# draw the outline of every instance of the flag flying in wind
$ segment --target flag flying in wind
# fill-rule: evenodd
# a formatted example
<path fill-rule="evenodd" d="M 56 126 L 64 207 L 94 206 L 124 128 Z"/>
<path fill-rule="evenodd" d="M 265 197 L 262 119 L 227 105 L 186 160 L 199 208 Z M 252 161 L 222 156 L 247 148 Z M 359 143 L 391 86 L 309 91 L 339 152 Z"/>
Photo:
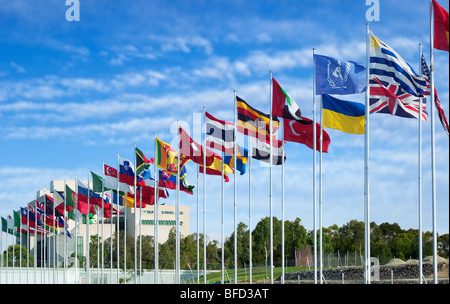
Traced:
<path fill-rule="evenodd" d="M 176 179 L 177 179 L 175 175 L 168 174 L 165 170 L 159 170 L 159 176 L 158 187 L 163 188 L 175 190 L 176 188 Z M 180 183 L 180 191 L 186 192 L 187 193 L 193 195 L 193 192 L 194 186 L 188 184 L 185 177 L 181 177 L 185 174 L 182 172 L 179 179 Z M 184 166 L 183 171 L 187 170 Z"/>
<path fill-rule="evenodd" d="M 396 84 L 392 84 L 378 79 L 377 77 L 369 80 L 370 99 L 369 100 L 370 105 L 369 107 L 370 113 L 383 113 L 406 118 L 419 118 L 420 101 L 419 97 L 414 96 L 405 91 L 402 87 Z M 424 99 L 422 106 L 422 119 L 426 121 L 427 119 L 426 104 Z"/>
<path fill-rule="evenodd" d="M 204 164 L 204 159 L 206 166 L 210 166 L 213 162 L 215 153 L 211 150 L 207 148 L 206 149 L 201 145 L 197 143 L 187 134 L 185 130 L 180 127 L 179 126 L 180 144 L 180 154 L 185 156 L 187 158 L 198 164 Z M 206 151 L 206 157 L 204 157 Z"/>
<path fill-rule="evenodd" d="M 270 147 L 270 143 L 265 142 L 261 141 L 256 138 L 252 138 L 252 158 L 262 161 L 268 164 L 270 160 L 270 156 L 272 156 L 272 165 L 281 165 L 283 161 L 283 153 L 284 155 L 284 161 L 286 160 L 286 156 L 284 152 L 284 148 L 283 144 L 281 140 L 277 140 L 273 137 L 272 144 L 272 152 Z"/>
<path fill-rule="evenodd" d="M 328 94 L 336 94 L 341 95 L 365 92 L 366 82 L 366 78 L 365 67 L 352 61 L 341 61 L 331 57 L 315 54 L 314 55 L 316 90 L 315 95 Z"/>
<path fill-rule="evenodd" d="M 233 123 L 217 119 L 209 113 L 205 112 L 206 139 L 206 146 L 212 148 L 219 150 L 228 154 L 232 154 L 234 150 L 234 136 L 235 138 L 234 129 L 234 125 Z"/>
<path fill-rule="evenodd" d="M 248 161 L 248 150 L 239 146 L 237 146 L 236 164 L 236 168 L 240 173 L 240 175 L 244 175 L 246 172 L 246 165 Z M 234 155 L 225 155 L 225 164 L 227 164 L 230 168 L 234 168 Z"/>
<path fill-rule="evenodd" d="M 403 90 L 412 95 L 417 97 L 422 96 L 423 92 L 427 89 L 424 77 L 418 76 L 409 64 L 394 50 L 370 32 L 369 35 L 371 42 L 371 48 L 373 52 L 370 56 L 370 79 L 376 78 L 383 81 L 400 86 Z"/>
<path fill-rule="evenodd" d="M 270 142 L 270 115 L 264 113 L 254 108 L 247 104 L 244 100 L 237 96 L 236 95 L 237 109 L 237 130 L 245 135 L 251 136 L 257 138 L 261 141 Z M 280 125 L 279 121 L 276 117 L 272 117 L 272 134 L 274 134 L 278 129 Z"/>
<path fill-rule="evenodd" d="M 134 178 L 135 180 L 134 172 L 134 168 L 132 162 L 127 159 L 120 157 L 118 157 L 119 163 L 119 182 L 122 182 L 126 184 L 134 187 Z M 130 192 L 134 194 L 134 189 Z"/>
<path fill-rule="evenodd" d="M 170 174 L 176 175 L 178 171 L 177 168 L 178 157 L 178 153 L 168 144 L 157 138 L 156 139 L 157 161 L 157 167 L 166 170 Z M 181 172 L 184 166 L 190 159 L 183 155 L 180 155 L 180 164 L 179 168 L 180 168 L 179 172 Z"/>
<path fill-rule="evenodd" d="M 214 161 L 210 166 L 206 166 L 206 174 L 211 175 L 217 175 L 221 176 L 222 174 L 222 158 L 216 154 L 214 156 Z M 225 182 L 229 182 L 228 173 L 234 173 L 234 170 L 227 165 L 228 164 L 223 164 L 224 168 L 224 178 Z M 202 164 L 200 164 L 199 167 L 199 172 L 202 173 L 204 172 L 204 168 Z"/>
<path fill-rule="evenodd" d="M 136 159 L 136 175 L 138 175 L 139 176 L 143 171 L 148 170 L 150 166 L 154 163 L 154 158 L 148 159 L 146 157 L 143 152 L 140 149 L 136 148 L 135 147 Z"/>
<path fill-rule="evenodd" d="M 346 133 L 357 134 L 365 134 L 365 104 L 342 100 L 333 97 L 326 94 L 322 95 L 323 111 L 323 127 L 325 127 L 340 130 Z"/>
<path fill-rule="evenodd" d="M 444 129 L 447 134 L 448 136 L 449 134 L 449 126 L 444 110 L 441 105 L 437 92 L 436 87 L 434 87 L 435 103 L 435 105 L 438 111 L 439 118 Z M 427 64 L 423 55 L 422 54 L 421 61 L 421 66 L 423 75 L 426 77 L 427 85 L 428 90 L 424 92 L 424 95 L 429 96 L 430 94 L 430 89 L 431 85 L 430 83 L 431 75 Z"/>
<path fill-rule="evenodd" d="M 434 0 L 433 0 L 434 24 L 434 48 L 437 49 L 449 52 L 449 13 L 443 8 Z"/>
<path fill-rule="evenodd" d="M 283 128 L 284 136 L 284 140 L 304 144 L 311 149 L 315 148 L 314 147 L 314 133 L 313 124 L 305 125 L 299 123 L 295 120 L 283 119 L 283 123 L 284 129 Z M 329 145 L 331 141 L 330 137 L 327 132 L 323 129 L 323 137 L 322 152 L 327 153 Z M 316 123 L 316 150 L 320 152 L 320 124 Z"/>
<path fill-rule="evenodd" d="M 273 89 L 272 104 L 272 115 L 276 117 L 281 117 L 289 119 L 294 119 L 301 123 L 306 124 L 310 124 L 311 122 L 307 120 L 303 120 L 300 109 L 296 103 L 286 92 L 278 83 L 273 77 L 272 80 Z"/>
<path fill-rule="evenodd" d="M 117 179 L 118 173 L 116 168 L 104 164 L 104 185 L 103 185 L 105 190 L 113 190 L 117 191 L 117 187 L 119 187 L 119 192 L 128 193 L 133 193 L 133 189 L 134 185 L 133 186 L 129 185 L 126 183 L 120 182 L 118 183 Z M 101 190 L 99 191 L 95 191 L 97 192 L 101 192 Z"/>

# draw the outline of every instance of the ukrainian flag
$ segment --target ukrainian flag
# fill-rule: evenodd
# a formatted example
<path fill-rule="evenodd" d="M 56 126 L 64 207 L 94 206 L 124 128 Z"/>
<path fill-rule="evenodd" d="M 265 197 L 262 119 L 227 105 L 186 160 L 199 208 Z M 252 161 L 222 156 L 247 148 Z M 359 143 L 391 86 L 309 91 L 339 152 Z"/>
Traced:
<path fill-rule="evenodd" d="M 365 134 L 365 105 L 360 103 L 341 100 L 335 98 L 325 94 L 322 95 L 323 113 L 323 127 L 325 127 L 340 130 L 346 133 L 357 134 Z"/>

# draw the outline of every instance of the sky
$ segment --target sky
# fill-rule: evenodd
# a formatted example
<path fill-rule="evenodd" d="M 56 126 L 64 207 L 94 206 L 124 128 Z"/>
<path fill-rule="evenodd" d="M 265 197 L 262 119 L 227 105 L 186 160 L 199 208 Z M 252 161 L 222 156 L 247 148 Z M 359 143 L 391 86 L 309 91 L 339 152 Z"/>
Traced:
<path fill-rule="evenodd" d="M 38 190 L 49 189 L 51 180 L 87 179 L 90 171 L 101 174 L 102 163 L 117 166 L 117 155 L 133 160 L 134 144 L 148 157 L 154 157 L 154 136 L 174 145 L 177 121 L 197 140 L 203 107 L 218 119 L 234 121 L 234 93 L 262 112 L 270 113 L 270 73 L 298 104 L 304 117 L 313 118 L 313 47 L 317 54 L 358 62 L 365 66 L 366 22 L 377 37 L 393 48 L 418 72 L 419 62 L 419 43 L 423 44 L 423 53 L 429 64 L 429 2 L 424 0 L 379 1 L 379 20 L 367 20 L 366 12 L 373 7 L 364 0 L 304 0 L 252 1 L 248 0 L 134 1 L 79 0 L 79 21 L 67 21 L 66 12 L 73 7 L 60 0 L 0 0 L 0 174 L 0 215 L 5 217 L 34 199 Z M 369 180 L 370 184 L 370 220 L 376 223 L 397 223 L 404 229 L 418 229 L 418 120 L 373 113 L 370 118 Z M 325 129 L 331 138 L 329 153 L 322 154 L 322 223 L 324 227 L 344 225 L 352 220 L 364 221 L 364 136 L 347 134 L 337 130 Z M 306 229 L 313 230 L 313 151 L 304 145 L 287 141 L 284 171 L 284 208 L 282 208 L 282 166 L 274 167 L 272 174 L 273 196 L 272 214 L 279 219 L 292 220 L 298 217 Z M 449 233 L 449 139 L 435 115 L 436 228 L 439 234 Z M 268 167 L 253 160 L 251 230 L 261 218 L 270 217 L 270 172 Z M 423 230 L 432 231 L 431 122 L 423 122 L 422 149 Z M 206 176 L 206 232 L 210 239 L 221 240 L 221 182 L 218 176 Z M 196 164 L 187 164 L 189 183 L 196 186 L 193 196 L 181 193 L 181 204 L 190 206 L 190 234 L 197 230 L 197 190 L 200 191 L 200 230 L 203 234 L 203 175 L 197 184 Z M 447 52 L 434 50 L 436 88 L 447 117 L 449 112 L 449 58 Z M 237 175 L 236 221 L 249 225 L 249 177 Z M 234 176 L 225 186 L 225 237 L 232 233 L 234 225 Z M 335 96 L 364 103 L 364 95 Z M 176 194 L 172 192 L 164 203 L 174 205 Z M 449 1 L 439 0 L 440 4 L 448 11 Z"/>

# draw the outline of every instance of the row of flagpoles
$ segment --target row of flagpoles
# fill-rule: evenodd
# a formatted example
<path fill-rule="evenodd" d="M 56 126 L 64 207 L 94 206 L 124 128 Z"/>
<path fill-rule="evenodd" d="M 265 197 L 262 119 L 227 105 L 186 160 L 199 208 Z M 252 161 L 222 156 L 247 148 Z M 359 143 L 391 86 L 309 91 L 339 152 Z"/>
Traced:
<path fill-rule="evenodd" d="M 203 109 L 202 145 L 196 142 L 178 125 L 178 137 L 176 149 L 155 136 L 155 158 L 150 160 L 135 146 L 135 164 L 118 156 L 118 167 L 113 173 L 103 163 L 101 182 L 101 191 L 87 188 L 87 215 L 95 193 L 101 193 L 102 213 L 104 206 L 106 189 L 121 192 L 124 182 L 129 188 L 124 192 L 134 196 L 135 220 L 137 205 L 153 204 L 155 208 L 154 228 L 155 242 L 155 283 L 158 283 L 158 207 L 160 180 L 160 170 L 169 176 L 176 176 L 175 186 L 168 188 L 176 190 L 176 249 L 175 282 L 180 284 L 180 188 L 191 189 L 186 180 L 185 164 L 191 160 L 198 165 L 197 172 L 197 236 L 199 231 L 199 173 L 203 173 L 203 233 L 205 238 L 203 250 L 203 260 L 204 283 L 206 283 L 206 175 L 220 175 L 222 183 L 222 210 L 221 227 L 222 249 L 224 244 L 224 181 L 228 181 L 228 173 L 234 173 L 234 282 L 237 282 L 237 195 L 236 170 L 248 162 L 249 176 L 249 227 L 251 227 L 251 170 L 252 158 L 269 163 L 270 180 L 269 194 L 270 216 L 270 282 L 273 283 L 273 258 L 272 165 L 282 165 L 282 225 L 284 225 L 284 165 L 285 155 L 283 141 L 291 141 L 304 144 L 313 150 L 313 218 L 314 242 L 314 282 L 317 283 L 317 274 L 322 284 L 322 153 L 328 151 L 330 138 L 323 128 L 330 128 L 353 134 L 364 134 L 364 174 L 365 272 L 364 283 L 371 284 L 370 237 L 369 133 L 369 117 L 371 113 L 383 113 L 408 118 L 416 118 L 419 122 L 419 237 L 420 284 L 422 282 L 421 203 L 421 121 L 428 118 L 423 101 L 426 95 L 431 97 L 431 112 L 432 186 L 434 281 L 437 282 L 436 203 L 435 184 L 434 121 L 434 103 L 438 110 L 441 122 L 448 135 L 448 123 L 438 100 L 434 86 L 434 76 L 433 48 L 443 49 L 435 45 L 436 15 L 447 14 L 447 36 L 448 32 L 448 15 L 435 1 L 430 0 L 430 71 L 426 70 L 426 64 L 420 48 L 421 75 L 417 74 L 400 55 L 369 31 L 369 24 L 366 30 L 366 67 L 350 61 L 342 61 L 313 52 L 314 67 L 313 88 L 313 120 L 303 117 L 299 107 L 294 101 L 270 74 L 270 114 L 266 114 L 254 108 L 234 93 L 234 123 L 218 119 Z M 365 92 L 365 104 L 337 99 L 329 95 L 346 95 Z M 317 199 L 316 152 L 319 152 L 319 246 L 317 242 Z M 248 137 L 248 151 L 238 146 L 237 131 Z M 276 139 L 275 135 L 281 124 L 278 118 L 283 118 L 282 140 Z M 320 123 L 316 122 L 317 96 L 320 95 Z M 144 199 L 137 196 L 145 194 L 145 186 L 153 190 L 153 195 Z M 252 279 L 252 249 L 249 241 L 250 283 Z M 197 266 L 198 278 L 200 273 L 199 248 L 199 238 L 197 237 Z M 80 202 L 77 184 L 75 191 L 76 210 Z M 224 280 L 224 249 L 222 251 L 222 283 Z M 154 162 L 154 178 L 147 174 Z M 117 277 L 119 277 L 119 250 L 117 250 Z M 207 148 L 213 148 L 223 152 L 221 156 Z M 284 283 L 284 259 L 282 259 L 282 283 Z M 86 265 L 89 265 L 89 246 L 87 246 Z M 282 257 L 284 257 L 284 233 L 282 239 Z M 119 212 L 119 193 L 117 195 L 117 217 Z M 108 176 L 112 177 L 113 187 L 107 182 Z M 89 240 L 89 221 L 87 221 L 87 240 Z M 127 194 L 125 193 L 124 204 L 126 214 Z M 135 249 L 135 269 L 137 261 L 137 254 Z M 119 218 L 115 231 L 119 231 Z M 65 191 L 64 205 L 68 198 Z M 137 172 L 142 165 L 146 169 Z M 142 213 L 138 222 L 142 223 Z M 448 39 L 446 48 L 448 52 Z M 251 241 L 251 228 L 249 236 Z"/>

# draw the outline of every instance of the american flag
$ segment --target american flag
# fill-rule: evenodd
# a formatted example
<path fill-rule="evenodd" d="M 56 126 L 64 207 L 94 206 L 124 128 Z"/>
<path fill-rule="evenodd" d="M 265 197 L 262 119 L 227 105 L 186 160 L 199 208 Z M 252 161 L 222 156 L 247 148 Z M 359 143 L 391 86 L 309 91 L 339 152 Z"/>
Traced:
<path fill-rule="evenodd" d="M 370 101 L 369 99 L 370 104 L 369 109 L 370 113 L 384 113 L 407 118 L 419 118 L 419 113 L 420 101 L 419 97 L 414 96 L 405 91 L 400 85 L 387 82 L 376 78 L 369 79 Z M 422 105 L 422 119 L 427 122 L 426 102 L 424 98 Z"/>
<path fill-rule="evenodd" d="M 436 88 L 434 88 L 435 102 L 436 107 L 438 111 L 440 121 L 447 135 L 449 135 L 449 125 L 443 109 L 441 106 L 440 101 L 437 94 Z M 431 95 L 431 91 L 430 89 L 431 85 L 430 83 L 431 75 L 427 64 L 423 55 L 422 54 L 421 61 L 421 67 L 423 75 L 426 77 L 427 85 L 427 90 L 422 94 L 425 95 Z"/>

